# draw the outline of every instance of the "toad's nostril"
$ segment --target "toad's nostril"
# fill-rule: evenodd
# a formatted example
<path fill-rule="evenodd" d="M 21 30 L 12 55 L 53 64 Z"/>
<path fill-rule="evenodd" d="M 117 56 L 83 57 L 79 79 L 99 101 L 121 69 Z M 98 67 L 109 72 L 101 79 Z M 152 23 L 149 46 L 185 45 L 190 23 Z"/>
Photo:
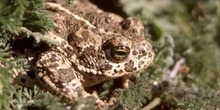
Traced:
<path fill-rule="evenodd" d="M 25 84 L 26 80 L 25 78 L 21 78 L 20 80 L 23 84 L 24 82 Z"/>

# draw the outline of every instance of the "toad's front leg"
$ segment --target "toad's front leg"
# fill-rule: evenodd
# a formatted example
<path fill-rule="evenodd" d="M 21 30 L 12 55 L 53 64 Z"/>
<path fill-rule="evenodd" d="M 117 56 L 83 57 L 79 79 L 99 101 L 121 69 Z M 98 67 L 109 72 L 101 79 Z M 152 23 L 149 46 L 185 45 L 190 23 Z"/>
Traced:
<path fill-rule="evenodd" d="M 75 71 L 73 63 L 70 60 L 71 57 L 73 61 L 74 59 L 74 55 L 68 57 L 68 53 L 67 50 L 59 50 L 59 47 L 54 47 L 47 51 L 40 54 L 36 63 L 35 68 L 34 66 L 36 77 L 37 75 L 37 83 L 39 87 L 46 91 L 49 91 L 51 94 L 60 95 L 68 99 L 72 102 L 73 102 L 77 99 L 79 95 L 84 97 L 91 96 L 91 95 L 84 91 L 84 89 L 80 81 L 81 75 L 77 72 Z"/>

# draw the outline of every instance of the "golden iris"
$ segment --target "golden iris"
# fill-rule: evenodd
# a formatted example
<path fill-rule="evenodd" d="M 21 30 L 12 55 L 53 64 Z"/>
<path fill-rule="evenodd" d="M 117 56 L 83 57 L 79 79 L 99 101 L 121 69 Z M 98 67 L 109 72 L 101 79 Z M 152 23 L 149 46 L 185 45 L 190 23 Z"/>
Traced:
<path fill-rule="evenodd" d="M 120 61 L 125 60 L 128 56 L 130 52 L 130 51 L 129 47 L 125 46 L 116 46 L 112 47 L 112 48 L 110 52 L 111 53 L 111 57 L 115 60 Z"/>

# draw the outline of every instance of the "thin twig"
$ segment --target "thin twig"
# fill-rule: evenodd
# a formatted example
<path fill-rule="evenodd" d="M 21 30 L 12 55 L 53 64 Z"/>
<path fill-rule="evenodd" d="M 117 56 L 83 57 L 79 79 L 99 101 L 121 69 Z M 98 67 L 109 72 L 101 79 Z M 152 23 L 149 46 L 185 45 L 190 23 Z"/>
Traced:
<path fill-rule="evenodd" d="M 169 79 L 173 79 L 177 77 L 178 71 L 180 67 L 184 62 L 185 64 L 185 59 L 183 58 L 179 60 L 178 60 L 175 65 L 173 69 L 172 70 L 169 75 Z"/>

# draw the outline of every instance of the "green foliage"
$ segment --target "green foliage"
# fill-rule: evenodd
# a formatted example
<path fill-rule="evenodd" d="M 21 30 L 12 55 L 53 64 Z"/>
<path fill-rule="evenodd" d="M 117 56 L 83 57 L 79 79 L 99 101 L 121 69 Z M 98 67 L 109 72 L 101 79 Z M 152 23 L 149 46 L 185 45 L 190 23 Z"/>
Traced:
<path fill-rule="evenodd" d="M 148 98 L 152 96 L 150 95 L 149 90 L 147 93 L 147 88 L 150 88 L 151 86 L 149 82 L 148 76 L 145 74 L 140 74 L 143 75 L 138 78 L 136 83 L 130 82 L 129 83 L 129 88 L 125 89 L 119 89 L 115 90 L 115 93 L 117 97 L 118 95 L 119 109 L 120 107 L 120 106 L 127 109 L 132 110 L 130 109 L 136 110 L 140 109 L 145 104 L 151 100 Z"/>
<path fill-rule="evenodd" d="M 191 96 L 187 96 L 183 97 L 178 100 L 179 101 L 179 105 L 186 107 L 184 108 L 192 109 L 201 110 L 199 109 L 211 110 L 209 109 L 214 110 L 216 110 L 220 108 L 219 102 L 220 102 L 219 98 L 220 96 L 220 92 L 209 88 L 205 88 L 208 90 L 199 90 L 202 91 L 197 94 L 191 94 Z"/>
<path fill-rule="evenodd" d="M 0 48 L 1 46 L 0 50 L 1 54 L 0 55 L 0 72 L 1 70 L 0 75 L 0 98 L 3 100 L 0 100 L 0 109 L 7 109 L 9 108 L 9 104 L 10 98 L 8 95 L 5 95 L 6 92 L 9 93 L 4 89 L 10 89 L 11 87 L 8 81 L 9 77 L 11 72 L 10 71 L 13 67 L 14 66 L 13 61 L 14 60 L 8 60 L 8 59 L 11 55 L 11 51 L 8 50 L 10 49 L 1 39 L 0 44 Z"/>
<path fill-rule="evenodd" d="M 40 100 L 34 99 L 32 99 L 32 94 L 26 90 L 18 92 L 16 92 L 16 89 L 9 83 L 9 79 L 12 75 L 13 74 L 19 72 L 23 67 L 21 66 L 29 66 L 27 65 L 21 65 L 24 60 L 24 58 L 16 57 L 15 59 L 13 56 L 14 53 L 11 48 L 10 45 L 11 40 L 19 38 L 21 35 L 21 39 L 22 38 L 31 36 L 36 37 L 44 36 L 42 34 L 38 32 L 42 32 L 42 33 L 47 31 L 53 27 L 52 22 L 49 18 L 44 9 L 43 1 L 41 0 L 33 0 L 29 1 L 25 0 L 4 0 L 0 1 L 0 100 L 0 110 L 20 109 L 18 110 L 23 109 L 29 106 L 30 106 L 31 102 L 37 102 L 36 104 L 43 106 L 44 103 L 45 107 L 49 105 L 54 102 L 53 100 L 49 100 L 49 98 L 45 98 L 45 100 L 39 99 Z M 60 104 L 55 104 L 52 106 L 57 107 L 54 105 L 58 105 Z M 50 108 L 54 110 L 54 109 L 50 107 L 45 108 Z M 35 31 L 39 31 L 37 32 L 33 32 Z"/>
<path fill-rule="evenodd" d="M 95 110 L 96 108 L 95 107 L 95 103 L 96 99 L 93 97 L 88 97 L 86 98 L 80 97 L 76 102 L 74 105 L 70 106 L 69 106 L 71 110 L 79 110 L 77 109 L 84 110 Z"/>
<path fill-rule="evenodd" d="M 33 1 L 29 1 L 29 5 L 23 17 L 24 18 L 23 21 L 23 26 L 30 30 L 34 32 L 46 32 L 52 28 L 53 27 L 53 23 L 48 16 L 45 9 L 44 8 L 43 2 L 45 1 L 39 0 L 31 0 Z"/>
<path fill-rule="evenodd" d="M 6 0 L 2 0 L 0 4 L 0 24 L 1 28 L 0 31 L 2 33 L 8 32 L 13 33 L 18 33 L 19 30 L 18 29 L 22 26 L 22 22 L 24 14 L 25 14 L 25 9 L 26 11 L 29 4 L 29 2 L 24 0 L 9 0 L 11 1 Z"/>
<path fill-rule="evenodd" d="M 11 84 L 9 84 L 9 78 L 11 77 L 12 73 L 21 68 L 21 65 L 20 67 L 19 62 L 21 62 L 25 59 L 21 58 L 14 59 L 12 56 L 13 53 L 10 47 L 7 43 L 7 39 L 8 40 L 6 37 L 2 36 L 2 38 L 0 40 L 0 96 L 1 100 L 0 101 L 0 109 L 2 110 L 6 109 L 7 110 L 9 109 L 10 96 L 10 92 L 14 89 L 13 88 Z"/>
<path fill-rule="evenodd" d="M 2 0 L 0 4 L 0 36 L 6 36 L 10 39 L 11 38 L 18 37 L 18 35 L 21 35 L 23 31 L 23 28 L 25 28 L 29 30 L 35 32 L 33 31 L 41 32 L 45 32 L 52 28 L 53 27 L 53 23 L 52 22 L 49 18 L 44 8 L 43 1 L 41 0 L 33 0 L 29 1 L 23 0 L 13 0 L 7 1 L 9 0 Z"/>
<path fill-rule="evenodd" d="M 26 88 L 17 87 L 17 90 L 13 90 L 15 91 L 11 93 L 13 99 L 10 101 L 11 107 L 11 109 L 16 110 L 28 110 L 32 109 L 37 110 L 59 110 L 64 109 L 64 104 L 60 103 L 57 97 L 54 97 L 43 92 L 39 90 L 39 88 L 35 86 L 33 89 L 33 90 Z"/>

